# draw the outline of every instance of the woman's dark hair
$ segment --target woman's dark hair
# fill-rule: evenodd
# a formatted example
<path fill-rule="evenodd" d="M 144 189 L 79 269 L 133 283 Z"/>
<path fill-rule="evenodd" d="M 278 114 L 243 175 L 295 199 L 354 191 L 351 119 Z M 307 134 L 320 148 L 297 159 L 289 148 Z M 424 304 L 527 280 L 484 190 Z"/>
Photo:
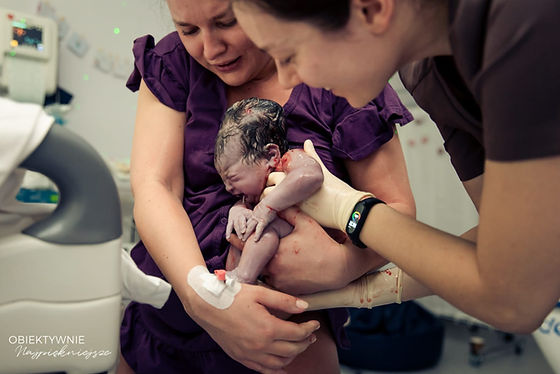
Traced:
<path fill-rule="evenodd" d="M 330 31 L 340 30 L 348 23 L 350 12 L 350 0 L 231 0 L 234 2 L 253 4 L 275 17 L 288 21 L 298 21 L 307 22 L 312 24 L 323 30 Z"/>
<path fill-rule="evenodd" d="M 282 155 L 288 150 L 288 144 L 284 125 L 283 108 L 277 103 L 271 100 L 261 99 L 253 97 L 239 101 L 233 104 L 226 112 L 216 139 L 214 158 L 215 165 L 224 154 L 225 147 L 230 140 L 239 142 L 241 146 L 241 151 L 243 162 L 252 163 L 268 156 L 267 144 L 277 144 Z"/>

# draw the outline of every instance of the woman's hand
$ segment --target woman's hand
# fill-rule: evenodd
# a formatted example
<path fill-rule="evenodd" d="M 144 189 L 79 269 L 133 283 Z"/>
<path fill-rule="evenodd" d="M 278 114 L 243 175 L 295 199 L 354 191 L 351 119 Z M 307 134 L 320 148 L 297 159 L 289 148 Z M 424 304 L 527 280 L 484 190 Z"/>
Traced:
<path fill-rule="evenodd" d="M 324 178 L 323 184 L 319 190 L 309 198 L 298 204 L 304 212 L 312 217 L 323 226 L 345 231 L 347 223 L 355 205 L 359 200 L 372 195 L 371 193 L 356 190 L 332 174 L 324 165 L 315 150 L 312 141 L 307 139 L 304 143 L 304 149 L 307 154 L 313 158 L 320 164 Z"/>
<path fill-rule="evenodd" d="M 243 284 L 240 292 L 236 295 L 233 303 L 229 308 L 222 310 L 216 309 L 196 295 L 189 298 L 189 305 L 185 307 L 190 316 L 207 331 L 229 356 L 251 369 L 267 374 L 276 374 L 283 373 L 282 369 L 287 365 L 299 354 L 315 341 L 315 336 L 313 332 L 319 328 L 319 322 L 313 320 L 299 324 L 279 319 L 272 315 L 268 310 L 277 310 L 292 314 L 300 313 L 306 310 L 296 305 L 298 298 L 259 286 Z"/>
<path fill-rule="evenodd" d="M 335 241 L 317 222 L 294 206 L 280 213 L 280 217 L 289 222 L 294 228 L 291 234 L 281 239 L 279 247 L 276 254 L 266 267 L 264 273 L 266 282 L 275 288 L 296 295 L 306 294 L 343 287 L 368 271 L 380 267 L 388 262 L 374 251 L 356 247 L 343 234 L 343 242 Z"/>

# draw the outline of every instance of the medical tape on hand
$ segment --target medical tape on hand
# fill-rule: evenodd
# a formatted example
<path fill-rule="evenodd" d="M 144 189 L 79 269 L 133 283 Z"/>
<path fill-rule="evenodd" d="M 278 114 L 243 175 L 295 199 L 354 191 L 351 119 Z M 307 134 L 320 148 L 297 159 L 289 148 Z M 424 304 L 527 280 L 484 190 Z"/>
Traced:
<path fill-rule="evenodd" d="M 226 279 L 223 281 L 219 280 L 216 275 L 210 273 L 207 268 L 201 265 L 197 265 L 188 272 L 187 282 L 201 298 L 208 303 L 218 309 L 227 309 L 233 303 L 235 295 L 241 290 L 241 283 L 240 283 L 226 274 Z"/>

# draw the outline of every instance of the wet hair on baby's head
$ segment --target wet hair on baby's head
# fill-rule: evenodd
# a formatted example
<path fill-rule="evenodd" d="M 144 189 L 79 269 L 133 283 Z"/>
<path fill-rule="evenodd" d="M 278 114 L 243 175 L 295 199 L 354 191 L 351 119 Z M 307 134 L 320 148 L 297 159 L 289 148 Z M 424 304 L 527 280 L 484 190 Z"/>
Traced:
<path fill-rule="evenodd" d="M 219 131 L 216 139 L 214 159 L 215 165 L 224 154 L 225 146 L 231 141 L 239 142 L 243 161 L 250 164 L 268 156 L 267 145 L 272 143 L 277 145 L 283 155 L 288 149 L 282 106 L 273 101 L 254 97 L 236 102 L 226 111 Z"/>

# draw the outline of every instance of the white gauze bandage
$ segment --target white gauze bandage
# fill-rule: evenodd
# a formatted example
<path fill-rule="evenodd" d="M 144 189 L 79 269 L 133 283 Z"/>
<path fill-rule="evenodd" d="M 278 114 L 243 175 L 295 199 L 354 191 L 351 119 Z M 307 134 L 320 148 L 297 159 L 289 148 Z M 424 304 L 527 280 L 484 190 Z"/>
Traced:
<path fill-rule="evenodd" d="M 216 275 L 210 273 L 207 268 L 201 265 L 197 265 L 188 272 L 187 282 L 199 296 L 208 303 L 218 309 L 226 309 L 233 303 L 235 295 L 241 290 L 241 283 L 240 283 L 226 274 L 226 277 L 224 281 L 218 279 Z"/>

